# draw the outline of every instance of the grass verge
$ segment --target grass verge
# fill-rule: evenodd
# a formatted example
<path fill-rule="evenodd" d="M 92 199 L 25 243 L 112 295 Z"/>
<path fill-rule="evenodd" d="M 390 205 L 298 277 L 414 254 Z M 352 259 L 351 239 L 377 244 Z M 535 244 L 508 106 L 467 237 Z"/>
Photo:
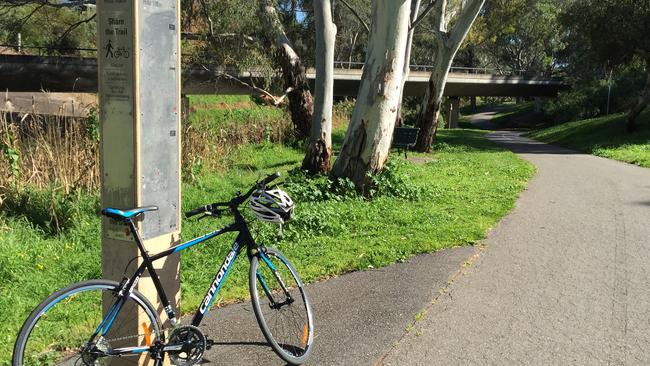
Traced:
<path fill-rule="evenodd" d="M 475 243 L 512 208 L 517 197 L 534 171 L 530 164 L 486 140 L 482 132 L 465 130 L 442 130 L 431 154 L 408 154 L 419 161 L 414 163 L 394 154 L 395 165 L 418 189 L 418 197 L 411 199 L 380 197 L 370 201 L 358 198 L 317 202 L 297 202 L 296 220 L 285 226 L 284 240 L 277 241 L 274 226 L 253 222 L 253 231 L 258 241 L 270 246 L 278 246 L 296 265 L 304 281 L 310 282 L 352 271 L 385 266 L 418 254 L 455 246 Z M 55 289 L 72 282 L 100 276 L 99 219 L 89 209 L 85 216 L 78 218 L 79 225 L 54 236 L 44 232 L 24 217 L 3 217 L 0 238 L 3 244 L 0 248 L 0 312 L 10 315 L 0 336 L 0 365 L 8 362 L 16 334 L 30 310 Z M 300 164 L 302 151 L 276 144 L 241 145 L 229 155 L 228 170 L 221 174 L 201 172 L 192 183 L 186 183 L 183 188 L 183 209 L 188 210 L 209 202 L 228 198 L 237 190 L 243 190 L 262 174 L 277 170 L 284 173 Z M 225 235 L 210 242 L 182 252 L 182 309 L 192 311 L 199 304 L 234 237 Z M 248 266 L 245 260 L 239 260 L 233 267 L 227 281 L 215 304 L 248 298 L 247 280 Z M 183 236 L 186 240 L 228 223 L 228 219 L 183 221 Z M 334 133 L 335 141 L 340 141 L 341 130 Z"/>
<path fill-rule="evenodd" d="M 626 133 L 625 115 L 621 114 L 567 123 L 530 132 L 527 136 L 540 141 L 570 148 L 576 150 L 603 157 L 617 160 L 645 167 L 650 167 L 650 110 L 639 116 L 639 130 L 633 133 Z"/>

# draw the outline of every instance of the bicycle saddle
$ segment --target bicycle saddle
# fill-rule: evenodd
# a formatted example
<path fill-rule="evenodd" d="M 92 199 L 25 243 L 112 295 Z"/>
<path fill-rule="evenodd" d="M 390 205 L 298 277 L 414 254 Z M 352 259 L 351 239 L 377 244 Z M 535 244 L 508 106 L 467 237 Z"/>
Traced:
<path fill-rule="evenodd" d="M 157 211 L 159 207 L 155 206 L 145 206 L 143 207 L 139 207 L 130 209 L 126 209 L 122 210 L 114 208 L 106 208 L 101 210 L 101 214 L 118 221 L 125 221 L 134 217 L 144 212 L 151 211 Z"/>

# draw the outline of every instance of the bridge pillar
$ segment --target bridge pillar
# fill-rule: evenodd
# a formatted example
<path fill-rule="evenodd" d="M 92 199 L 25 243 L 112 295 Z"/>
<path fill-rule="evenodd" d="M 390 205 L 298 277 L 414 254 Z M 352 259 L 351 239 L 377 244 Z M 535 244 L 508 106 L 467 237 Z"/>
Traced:
<path fill-rule="evenodd" d="M 459 112 L 460 104 L 460 97 L 454 96 L 449 98 L 449 107 L 447 115 L 447 124 L 448 128 L 452 129 L 456 129 L 459 125 L 460 111 Z"/>
<path fill-rule="evenodd" d="M 158 211 L 145 213 L 137 224 L 148 253 L 155 253 L 178 243 L 180 228 L 180 82 L 180 0 L 130 1 L 97 0 L 99 106 L 99 114 L 101 133 L 101 148 L 100 157 L 102 184 L 101 201 L 102 207 L 132 208 L 137 206 L 154 205 L 159 207 Z M 125 271 L 130 275 L 142 261 L 131 236 L 122 225 L 103 217 L 102 228 L 102 277 L 119 281 Z M 177 307 L 180 299 L 179 256 L 170 256 L 154 264 L 173 306 Z M 136 286 L 162 312 L 150 275 L 146 273 Z M 134 323 L 124 327 L 127 334 L 142 334 L 143 314 L 134 314 Z"/>

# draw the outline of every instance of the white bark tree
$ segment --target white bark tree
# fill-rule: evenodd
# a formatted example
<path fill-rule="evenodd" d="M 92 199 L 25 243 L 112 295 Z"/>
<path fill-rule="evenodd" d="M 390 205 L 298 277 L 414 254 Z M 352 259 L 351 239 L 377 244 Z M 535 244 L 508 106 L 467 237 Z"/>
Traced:
<path fill-rule="evenodd" d="M 332 13 L 332 0 L 314 0 L 313 5 L 314 9 L 316 36 L 316 55 L 315 59 L 316 69 L 314 112 L 309 146 L 303 162 L 303 169 L 307 170 L 310 174 L 325 173 L 329 171 L 332 152 L 331 140 L 332 125 L 333 91 L 334 79 L 334 57 L 337 28 L 333 22 Z"/>
<path fill-rule="evenodd" d="M 268 36 L 275 45 L 277 49 L 277 58 L 281 67 L 285 85 L 285 91 L 288 95 L 289 103 L 292 119 L 296 132 L 300 138 L 309 136 L 313 117 L 313 101 L 306 76 L 305 69 L 286 34 L 280 21 L 277 11 L 270 0 L 258 0 L 259 9 L 258 13 L 260 18 L 268 32 Z"/>
<path fill-rule="evenodd" d="M 457 52 L 486 0 L 463 0 L 457 18 L 448 13 L 447 0 L 437 0 L 434 6 L 434 32 L 436 43 L 436 51 L 434 69 L 431 74 L 419 116 L 418 125 L 420 129 L 416 146 L 416 150 L 422 152 L 430 152 L 431 145 L 437 130 L 443 95 L 450 67 Z M 452 18 L 456 18 L 451 30 L 447 29 Z"/>
<path fill-rule="evenodd" d="M 369 182 L 369 174 L 374 174 L 383 168 L 388 156 L 402 88 L 411 3 L 409 0 L 375 0 L 372 4 L 372 13 L 371 28 L 363 73 L 355 106 L 342 148 L 332 170 L 332 176 L 352 179 L 358 189 L 363 189 Z"/>
<path fill-rule="evenodd" d="M 397 127 L 401 126 L 402 122 L 402 105 L 404 89 L 407 80 L 409 75 L 410 69 L 410 59 L 414 33 L 414 29 L 413 25 L 418 17 L 421 1 L 422 0 L 411 0 L 411 12 L 409 26 L 409 30 L 406 47 L 406 53 L 403 71 L 404 73 L 402 85 L 402 89 L 400 95 L 400 101 L 398 107 L 397 119 L 396 124 Z"/>

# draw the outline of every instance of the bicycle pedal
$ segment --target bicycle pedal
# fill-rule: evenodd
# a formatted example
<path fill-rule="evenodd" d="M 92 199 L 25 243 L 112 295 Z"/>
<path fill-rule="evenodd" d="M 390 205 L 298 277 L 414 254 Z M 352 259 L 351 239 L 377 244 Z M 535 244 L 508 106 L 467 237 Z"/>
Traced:
<path fill-rule="evenodd" d="M 206 338 L 206 350 L 210 350 L 216 343 L 214 340 Z"/>

